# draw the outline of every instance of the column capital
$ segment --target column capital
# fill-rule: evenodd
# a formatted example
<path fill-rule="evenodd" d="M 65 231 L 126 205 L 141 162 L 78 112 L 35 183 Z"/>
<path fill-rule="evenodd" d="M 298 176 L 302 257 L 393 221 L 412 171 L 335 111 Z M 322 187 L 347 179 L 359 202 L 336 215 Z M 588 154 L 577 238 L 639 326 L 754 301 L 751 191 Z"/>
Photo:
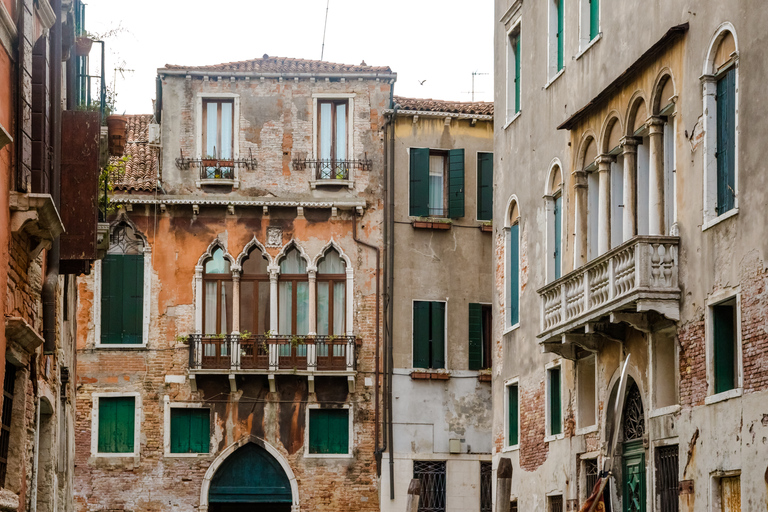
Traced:
<path fill-rule="evenodd" d="M 610 164 L 616 161 L 615 157 L 611 155 L 604 154 L 597 157 L 596 162 L 598 165 L 598 172 L 610 171 Z"/>
<path fill-rule="evenodd" d="M 308 269 L 307 272 L 309 281 L 310 280 L 315 280 L 316 278 L 317 271 L 314 269 Z"/>
<path fill-rule="evenodd" d="M 649 135 L 657 135 L 663 133 L 663 125 L 665 124 L 665 120 L 658 116 L 653 116 L 648 119 L 647 124 L 649 128 Z"/>
<path fill-rule="evenodd" d="M 574 186 L 576 189 L 583 188 L 587 188 L 587 171 L 583 170 L 578 170 L 573 172 L 575 178 L 575 182 Z"/>
<path fill-rule="evenodd" d="M 632 153 L 636 152 L 638 143 L 640 145 L 640 139 L 636 137 L 623 136 L 620 140 L 620 144 L 622 149 L 622 153 L 628 153 L 632 152 Z"/>

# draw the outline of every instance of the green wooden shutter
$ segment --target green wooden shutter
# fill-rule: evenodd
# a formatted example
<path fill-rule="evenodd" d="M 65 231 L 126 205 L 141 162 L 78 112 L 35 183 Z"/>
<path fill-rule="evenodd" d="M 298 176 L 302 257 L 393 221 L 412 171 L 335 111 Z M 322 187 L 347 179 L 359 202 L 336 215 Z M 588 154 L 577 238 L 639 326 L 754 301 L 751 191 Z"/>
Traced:
<path fill-rule="evenodd" d="M 509 284 L 508 295 L 509 326 L 513 326 L 519 323 L 519 224 L 515 224 L 509 228 L 508 271 L 508 275 L 507 279 Z"/>
<path fill-rule="evenodd" d="M 449 151 L 449 176 L 448 189 L 449 193 L 448 202 L 448 218 L 457 218 L 464 217 L 465 213 L 464 188 L 464 183 L 465 179 L 464 172 L 465 153 L 464 149 L 453 149 Z"/>
<path fill-rule="evenodd" d="M 309 439 L 309 449 L 310 453 L 324 453 L 326 441 L 326 434 L 328 430 L 328 419 L 323 410 L 317 409 L 311 409 L 310 412 Z"/>
<path fill-rule="evenodd" d="M 513 446 L 519 444 L 519 427 L 518 423 L 519 415 L 519 389 L 517 384 L 514 384 L 507 387 L 508 393 L 508 445 Z"/>
<path fill-rule="evenodd" d="M 309 449 L 310 453 L 324 454 L 347 454 L 349 451 L 349 409 L 311 409 L 310 414 L 309 437 Z"/>
<path fill-rule="evenodd" d="M 429 302 L 417 301 L 413 305 L 413 364 L 414 368 L 429 368 L 429 349 L 430 313 Z"/>
<path fill-rule="evenodd" d="M 564 0 L 556 0 L 557 12 L 557 70 L 559 71 L 563 69 L 564 65 L 563 58 L 564 52 L 563 29 L 563 6 Z"/>
<path fill-rule="evenodd" d="M 429 148 L 410 148 L 410 216 L 429 216 L 428 202 L 429 198 Z"/>
<path fill-rule="evenodd" d="M 143 322 L 143 294 L 144 272 L 144 255 L 126 255 L 121 257 L 124 261 L 124 271 L 122 291 L 123 299 L 122 303 L 123 309 L 122 343 L 129 344 L 140 344 L 143 340 L 142 330 Z"/>
<path fill-rule="evenodd" d="M 521 62 L 521 36 L 519 32 L 514 42 L 515 62 L 515 113 L 519 112 L 521 109 Z"/>
<path fill-rule="evenodd" d="M 187 412 L 187 409 L 171 408 L 171 430 L 170 449 L 171 453 L 190 453 L 190 439 L 189 435 L 190 429 L 190 416 Z"/>
<path fill-rule="evenodd" d="M 469 355 L 469 370 L 481 370 L 483 359 L 482 346 L 482 332 L 483 328 L 482 321 L 482 304 L 469 303 L 468 337 L 469 345 L 468 349 Z"/>
<path fill-rule="evenodd" d="M 135 397 L 101 397 L 99 403 L 98 452 L 103 453 L 132 453 L 134 449 L 135 415 Z"/>
<path fill-rule="evenodd" d="M 190 425 L 190 450 L 195 453 L 208 453 L 210 450 L 210 410 L 206 408 L 197 408 L 193 409 L 187 409 L 191 412 Z"/>
<path fill-rule="evenodd" d="M 589 35 L 591 41 L 596 38 L 599 33 L 599 0 L 589 0 L 590 4 L 590 30 Z"/>
<path fill-rule="evenodd" d="M 101 343 L 121 343 L 122 339 L 123 309 L 123 281 L 125 262 L 123 255 L 107 255 L 102 262 L 102 322 Z"/>
<path fill-rule="evenodd" d="M 720 215 L 734 208 L 735 204 L 735 69 L 731 69 L 717 83 L 717 147 L 716 151 L 717 167 L 717 198 L 716 213 Z"/>
<path fill-rule="evenodd" d="M 116 453 L 114 431 L 115 433 L 115 406 L 114 399 L 108 398 L 99 398 L 99 405 L 98 440 L 98 451 L 101 453 Z"/>
<path fill-rule="evenodd" d="M 562 247 L 561 249 L 562 237 L 562 195 L 555 197 L 554 204 L 554 261 L 555 269 L 554 273 L 555 279 L 561 278 Z"/>
<path fill-rule="evenodd" d="M 554 368 L 548 371 L 550 379 L 549 386 L 550 410 L 550 435 L 559 435 L 562 431 L 562 418 L 561 395 L 561 373 L 560 368 Z"/>
<path fill-rule="evenodd" d="M 735 329 L 734 307 L 730 305 L 717 305 L 712 308 L 714 333 L 714 346 L 715 392 L 718 393 L 732 389 L 736 386 Z"/>
<path fill-rule="evenodd" d="M 477 208 L 478 212 L 477 214 L 478 220 L 492 220 L 493 176 L 493 153 L 478 153 L 477 176 Z"/>
<path fill-rule="evenodd" d="M 431 355 L 430 368 L 445 368 L 445 303 L 441 302 L 431 302 L 430 322 L 431 326 Z"/>

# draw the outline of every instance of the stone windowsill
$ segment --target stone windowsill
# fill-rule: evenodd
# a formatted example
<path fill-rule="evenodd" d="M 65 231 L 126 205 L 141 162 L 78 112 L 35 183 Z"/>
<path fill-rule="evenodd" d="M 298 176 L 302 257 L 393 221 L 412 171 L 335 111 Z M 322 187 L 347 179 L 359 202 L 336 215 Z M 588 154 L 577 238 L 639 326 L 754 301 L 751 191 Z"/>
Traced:
<path fill-rule="evenodd" d="M 349 189 L 354 189 L 354 180 L 342 179 L 321 179 L 319 180 L 310 180 L 310 185 L 311 189 L 315 189 L 318 187 L 346 187 Z"/>
<path fill-rule="evenodd" d="M 452 374 L 445 372 L 440 372 L 425 370 L 416 370 L 410 373 L 411 379 L 416 380 L 449 380 Z"/>
<path fill-rule="evenodd" d="M 201 179 L 196 182 L 196 185 L 199 189 L 203 186 L 228 186 L 238 190 L 239 186 L 239 180 L 235 179 Z"/>
<path fill-rule="evenodd" d="M 447 230 L 450 230 L 452 225 L 450 222 L 437 221 L 429 218 L 414 220 L 411 223 L 414 228 L 419 229 Z"/>

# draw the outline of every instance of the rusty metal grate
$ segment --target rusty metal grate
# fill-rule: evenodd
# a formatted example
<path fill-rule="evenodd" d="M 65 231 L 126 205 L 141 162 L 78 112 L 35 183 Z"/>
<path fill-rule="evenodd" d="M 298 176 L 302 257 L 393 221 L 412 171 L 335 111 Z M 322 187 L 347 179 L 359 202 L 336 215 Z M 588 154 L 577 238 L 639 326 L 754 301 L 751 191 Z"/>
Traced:
<path fill-rule="evenodd" d="M 445 512 L 446 508 L 446 461 L 414 461 L 414 478 L 419 478 L 421 485 L 421 491 L 418 512 Z"/>
<path fill-rule="evenodd" d="M 656 491 L 660 505 L 660 512 L 678 512 L 679 508 L 678 489 L 679 480 L 678 476 L 679 464 L 679 454 L 678 445 L 671 445 L 669 446 L 660 446 L 655 449 L 656 481 Z"/>
<path fill-rule="evenodd" d="M 547 496 L 547 512 L 563 512 L 563 495 L 556 495 L 554 496 Z"/>
<path fill-rule="evenodd" d="M 492 462 L 488 461 L 480 461 L 480 512 L 492 512 Z"/>

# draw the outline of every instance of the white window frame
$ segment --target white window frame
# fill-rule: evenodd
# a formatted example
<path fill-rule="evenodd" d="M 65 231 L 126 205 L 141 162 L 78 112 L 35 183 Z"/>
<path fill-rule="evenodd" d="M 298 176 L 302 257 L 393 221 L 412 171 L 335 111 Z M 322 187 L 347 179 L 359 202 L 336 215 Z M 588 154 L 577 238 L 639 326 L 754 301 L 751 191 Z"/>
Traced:
<path fill-rule="evenodd" d="M 563 166 L 557 157 L 550 165 L 544 196 L 545 204 L 546 228 L 546 256 L 545 260 L 546 268 L 546 283 L 554 282 L 556 269 L 555 265 L 554 250 L 556 245 L 557 233 L 555 233 L 554 212 L 555 202 L 559 195 L 561 199 L 561 207 L 560 218 L 561 222 L 560 241 L 560 278 L 564 275 L 565 250 L 566 238 L 564 235 L 567 231 L 566 223 L 567 215 L 565 215 L 566 199 Z M 556 190 L 551 190 L 551 184 L 553 177 L 553 173 L 556 168 L 559 169 L 560 177 L 560 187 Z"/>
<path fill-rule="evenodd" d="M 328 92 L 326 93 L 313 93 L 312 96 L 312 156 L 315 161 L 319 159 L 318 149 L 319 135 L 319 113 L 318 102 L 325 100 L 342 100 L 346 99 L 348 103 L 347 110 L 346 138 L 347 150 L 347 159 L 355 159 L 354 146 L 354 106 L 356 93 L 336 93 Z M 350 168 L 349 175 L 347 180 L 317 180 L 315 174 L 310 177 L 310 185 L 313 189 L 322 184 L 345 185 L 352 190 L 354 183 L 353 169 Z"/>
<path fill-rule="evenodd" d="M 424 371 L 441 370 L 448 371 L 449 367 L 448 360 L 448 321 L 449 303 L 448 298 L 442 299 L 430 299 L 412 298 L 410 325 L 411 329 L 410 334 L 410 349 L 411 347 L 410 359 L 411 371 Z M 414 306 L 416 301 L 421 302 L 440 302 L 445 304 L 444 325 L 444 346 L 445 368 L 417 368 L 413 367 L 414 355 L 414 342 L 413 337 L 414 333 L 413 320 L 413 316 Z"/>
<path fill-rule="evenodd" d="M 556 2 L 563 10 L 563 24 L 567 20 L 565 8 L 565 0 L 547 0 L 548 8 L 548 74 L 548 81 L 545 88 L 555 81 L 565 70 L 565 44 L 563 44 L 563 68 L 560 70 L 557 69 L 557 52 L 558 48 L 557 33 L 557 23 L 558 23 Z M 565 35 L 565 26 L 562 31 Z"/>
<path fill-rule="evenodd" d="M 203 128 L 203 100 L 216 99 L 233 99 L 233 125 L 232 136 L 233 140 L 232 155 L 233 160 L 238 160 L 240 156 L 240 95 L 236 93 L 227 93 L 199 92 L 196 97 L 195 112 L 196 116 L 195 129 L 196 153 L 196 158 L 199 159 L 203 158 L 203 142 L 202 138 Z M 230 180 L 223 179 L 205 180 L 198 178 L 195 185 L 199 188 L 203 185 L 210 184 L 230 184 L 235 188 L 239 188 L 239 173 L 238 166 L 234 165 L 234 179 Z"/>
<path fill-rule="evenodd" d="M 520 450 L 520 442 L 522 434 L 521 423 L 521 411 L 522 405 L 520 389 L 520 377 L 516 377 L 504 381 L 504 402 L 503 406 L 504 416 L 503 426 L 504 430 L 503 436 L 504 440 L 504 445 L 501 452 L 508 452 Z M 512 385 L 517 385 L 518 399 L 518 413 L 517 417 L 518 433 L 517 443 L 513 445 L 509 445 L 509 397 L 510 389 Z"/>
<path fill-rule="evenodd" d="M 721 290 L 710 295 L 706 301 L 705 337 L 706 349 L 707 393 L 705 404 L 711 404 L 742 396 L 743 392 L 743 352 L 741 322 L 742 316 L 740 287 Z M 736 318 L 736 337 L 735 344 L 737 368 L 736 380 L 737 384 L 735 388 L 719 393 L 714 393 L 715 379 L 714 356 L 714 321 L 712 313 L 713 306 L 727 302 L 735 298 Z"/>
<path fill-rule="evenodd" d="M 508 201 L 505 211 L 504 244 L 504 278 L 503 282 L 504 312 L 504 329 L 502 334 L 506 334 L 515 330 L 520 327 L 522 315 L 518 315 L 518 322 L 514 324 L 510 324 L 509 311 L 508 312 L 510 295 L 508 277 L 510 272 L 509 263 L 510 260 L 508 251 L 511 234 L 511 228 L 513 224 L 510 220 L 511 210 L 513 203 L 517 205 L 518 215 L 516 222 L 519 226 L 518 233 L 518 306 L 522 305 L 522 267 L 521 263 L 522 257 L 522 239 L 523 235 L 521 225 L 521 208 L 517 196 L 513 194 Z"/>
<path fill-rule="evenodd" d="M 565 419 L 564 415 L 565 409 L 564 399 L 565 375 L 562 360 L 558 358 L 545 365 L 546 376 L 545 383 L 545 409 L 546 413 L 545 426 L 545 435 L 544 442 L 549 442 L 564 439 L 565 433 Z M 560 392 L 561 424 L 561 430 L 560 434 L 554 435 L 550 435 L 551 428 L 550 393 L 550 375 L 549 371 L 557 368 L 560 370 Z"/>
<path fill-rule="evenodd" d="M 203 405 L 202 402 L 172 402 L 167 394 L 164 398 L 164 439 L 163 443 L 164 447 L 164 457 L 173 458 L 191 458 L 210 457 L 214 451 L 213 442 L 213 437 L 209 435 L 209 451 L 197 453 L 172 453 L 170 449 L 171 443 L 171 409 L 185 409 L 190 408 L 211 410 L 211 408 Z"/>
<path fill-rule="evenodd" d="M 94 284 L 94 294 L 92 307 L 94 323 L 94 347 L 100 349 L 121 350 L 144 349 L 148 346 L 150 318 L 152 275 L 152 249 L 144 238 L 144 243 L 143 254 L 144 272 L 142 318 L 142 344 L 134 344 L 102 343 L 101 338 L 102 303 L 102 283 L 103 275 L 102 260 L 96 260 L 94 263 L 94 270 L 93 274 Z"/>
<path fill-rule="evenodd" d="M 677 403 L 667 406 L 661 407 L 657 407 L 657 393 L 655 384 L 657 381 L 657 361 L 659 356 L 656 347 L 658 332 L 651 332 L 648 336 L 649 343 L 648 344 L 649 376 L 650 387 L 649 392 L 651 406 L 647 418 L 651 418 L 678 412 L 681 408 L 680 403 L 680 385 L 679 372 L 675 371 L 674 378 L 676 379 L 677 393 Z M 679 348 L 676 336 L 673 335 L 671 341 L 675 344 L 673 352 L 674 354 L 674 360 L 673 365 L 675 369 L 679 368 Z"/>
<path fill-rule="evenodd" d="M 139 457 L 140 453 L 142 402 L 142 398 L 140 392 L 95 392 L 91 394 L 92 400 L 91 427 L 91 456 L 100 458 Z M 99 402 L 101 398 L 113 398 L 115 397 L 134 397 L 134 451 L 123 453 L 103 453 L 98 451 L 99 419 Z"/>
<path fill-rule="evenodd" d="M 523 65 L 520 66 L 520 91 L 521 101 L 520 110 L 515 111 L 515 95 L 514 78 L 516 59 L 519 55 L 516 58 L 510 40 L 512 33 L 518 31 L 518 37 L 521 37 L 522 31 L 522 16 L 518 16 L 511 24 L 506 32 L 506 106 L 505 129 L 521 115 L 522 111 L 522 87 Z M 522 38 L 520 44 L 522 54 Z"/>
<path fill-rule="evenodd" d="M 304 458 L 332 459 L 347 459 L 353 457 L 354 445 L 354 437 L 353 410 L 350 404 L 343 404 L 340 409 L 346 409 L 348 413 L 348 452 L 345 454 L 316 454 L 310 453 L 309 446 L 310 424 L 310 410 L 331 409 L 328 407 L 324 407 L 322 404 L 316 403 L 307 405 L 305 414 L 306 426 L 304 434 Z"/>
<path fill-rule="evenodd" d="M 575 387 L 577 395 L 576 398 L 576 423 L 577 427 L 575 431 L 576 435 L 582 435 L 597 431 L 599 419 L 599 406 L 598 391 L 599 387 L 597 365 L 597 354 L 593 353 L 575 362 L 575 370 L 576 383 Z M 593 359 L 594 369 L 594 424 L 578 427 L 581 423 L 579 402 L 580 398 L 579 391 L 579 382 L 581 373 L 579 367 L 579 363 L 588 359 Z M 562 386 L 562 368 L 561 366 L 561 388 Z M 561 403 L 562 401 L 562 390 L 561 392 Z"/>
<path fill-rule="evenodd" d="M 580 0 L 579 15 L 579 52 L 575 58 L 578 59 L 595 44 L 602 38 L 602 14 L 603 0 L 600 1 L 598 16 L 598 34 L 592 39 L 590 39 L 590 23 L 591 21 L 589 0 Z"/>
<path fill-rule="evenodd" d="M 739 210 L 739 95 L 740 84 L 739 69 L 739 48 L 736 32 L 732 24 L 726 22 L 719 27 L 711 40 L 704 66 L 703 75 L 699 78 L 702 84 L 704 145 L 703 164 L 704 169 L 703 190 L 704 200 L 702 232 L 723 221 L 738 214 Z M 734 121 L 734 208 L 718 216 L 716 211 L 717 197 L 717 160 L 715 156 L 717 145 L 717 105 L 716 101 L 717 83 L 718 78 L 731 69 L 735 69 L 735 81 L 734 102 L 735 106 Z M 725 36 L 728 31 L 733 38 L 736 49 L 730 60 L 717 74 L 714 69 L 714 59 L 720 43 Z"/>

